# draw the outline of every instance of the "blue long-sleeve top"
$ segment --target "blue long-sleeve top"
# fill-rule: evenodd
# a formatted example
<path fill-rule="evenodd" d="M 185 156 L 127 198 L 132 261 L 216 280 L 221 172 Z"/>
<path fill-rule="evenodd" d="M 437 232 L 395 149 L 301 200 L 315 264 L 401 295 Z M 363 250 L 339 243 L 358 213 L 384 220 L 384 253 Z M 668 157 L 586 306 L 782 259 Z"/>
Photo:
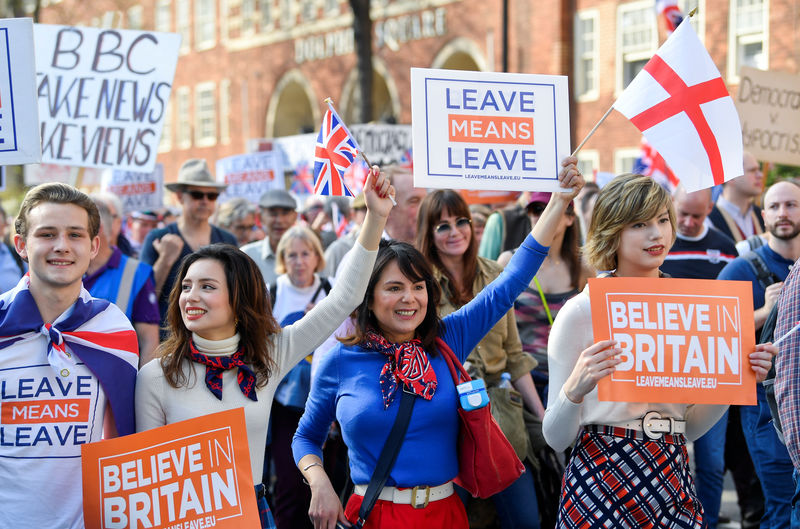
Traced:
<path fill-rule="evenodd" d="M 386 361 L 384 354 L 359 347 L 339 344 L 324 357 L 318 368 L 305 409 L 292 443 L 293 454 L 296 464 L 304 455 L 312 454 L 322 457 L 321 449 L 333 419 L 338 420 L 348 449 L 352 479 L 355 484 L 368 484 L 398 412 L 400 399 L 396 394 L 388 409 L 384 409 L 379 383 L 380 373 Z M 441 484 L 453 479 L 458 474 L 457 439 L 459 425 L 457 415 L 458 400 L 454 382 L 442 355 L 428 355 L 438 381 L 436 392 L 432 400 L 417 399 L 408 429 L 395 464 L 387 481 L 388 486 L 408 487 Z M 517 296 L 528 286 L 549 250 L 529 235 L 500 275 L 465 306 L 444 318 L 440 327 L 440 336 L 463 362 L 480 340 L 511 307 Z"/>

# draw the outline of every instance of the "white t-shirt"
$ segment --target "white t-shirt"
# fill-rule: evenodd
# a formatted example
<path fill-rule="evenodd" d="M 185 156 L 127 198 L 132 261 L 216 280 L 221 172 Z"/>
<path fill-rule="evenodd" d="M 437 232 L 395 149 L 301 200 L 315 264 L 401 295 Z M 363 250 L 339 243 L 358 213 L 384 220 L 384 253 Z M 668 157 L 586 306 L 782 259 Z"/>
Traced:
<path fill-rule="evenodd" d="M 106 397 L 99 382 L 82 362 L 73 369 L 74 378 L 66 379 L 58 375 L 47 361 L 47 339 L 40 334 L 2 349 L 0 365 L 0 478 L 4 484 L 0 488 L 0 528 L 83 528 L 81 464 L 81 445 L 101 440 Z"/>

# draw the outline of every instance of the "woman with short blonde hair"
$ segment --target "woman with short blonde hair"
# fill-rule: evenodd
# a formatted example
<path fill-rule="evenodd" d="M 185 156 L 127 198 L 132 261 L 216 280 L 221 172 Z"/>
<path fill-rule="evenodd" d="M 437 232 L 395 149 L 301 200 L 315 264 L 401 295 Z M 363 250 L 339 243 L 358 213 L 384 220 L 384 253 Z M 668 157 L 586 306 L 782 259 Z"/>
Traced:
<path fill-rule="evenodd" d="M 309 228 L 305 226 L 296 225 L 288 229 L 283 235 L 279 241 L 276 251 L 276 256 L 275 271 L 277 275 L 287 273 L 286 260 L 286 255 L 287 249 L 293 240 L 299 240 L 304 242 L 309 248 L 313 250 L 318 259 L 318 265 L 314 271 L 319 272 L 323 270 L 325 266 L 324 254 L 321 243 L 318 236 Z"/>

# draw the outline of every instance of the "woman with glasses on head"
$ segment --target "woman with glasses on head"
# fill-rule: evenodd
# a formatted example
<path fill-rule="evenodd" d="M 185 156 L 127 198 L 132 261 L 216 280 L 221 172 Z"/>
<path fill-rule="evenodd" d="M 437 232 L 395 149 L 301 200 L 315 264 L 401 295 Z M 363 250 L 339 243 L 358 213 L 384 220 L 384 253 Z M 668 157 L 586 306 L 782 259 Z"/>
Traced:
<path fill-rule="evenodd" d="M 622 360 L 618 344 L 612 340 L 594 341 L 588 285 L 580 294 L 567 301 L 555 320 L 548 345 L 550 380 L 549 399 L 542 430 L 549 445 L 559 452 L 575 442 L 563 479 L 557 528 L 704 528 L 703 513 L 689 469 L 686 441 L 697 439 L 719 420 L 728 406 L 669 403 L 618 402 L 598 401 L 597 381 L 613 373 Z M 605 186 L 598 196 L 584 249 L 589 262 L 596 270 L 611 270 L 610 276 L 658 278 L 663 276 L 659 269 L 675 239 L 675 216 L 671 196 L 651 178 L 640 175 L 627 174 L 618 176 Z M 764 380 L 777 348 L 770 344 L 760 344 L 750 355 L 750 364 L 759 382 Z M 658 433 L 644 417 L 653 414 L 660 419 Z"/>
<path fill-rule="evenodd" d="M 417 247 L 432 265 L 434 274 L 442 292 L 438 310 L 440 317 L 444 317 L 465 305 L 498 276 L 503 269 L 496 262 L 477 256 L 478 247 L 467 203 L 455 190 L 438 190 L 428 194 L 423 201 L 418 214 Z M 513 311 L 509 311 L 491 329 L 472 351 L 467 359 L 473 375 L 484 380 L 489 388 L 500 386 L 504 372 L 510 375 L 511 383 L 518 393 L 493 392 L 490 397 L 507 399 L 502 404 L 495 402 L 493 410 L 521 460 L 525 461 L 530 451 L 530 444 L 522 415 L 520 402 L 519 412 L 508 416 L 499 413 L 504 405 L 515 406 L 508 399 L 518 399 L 521 393 L 522 400 L 531 412 L 540 417 L 545 413 L 529 372 L 537 365 L 532 357 L 523 353 Z M 503 528 L 539 528 L 539 516 L 532 472 L 528 462 L 526 472 L 512 485 L 492 498 Z"/>
<path fill-rule="evenodd" d="M 170 293 L 168 314 L 169 338 L 160 347 L 161 358 L 151 361 L 140 369 L 136 386 L 136 427 L 140 431 L 221 411 L 237 408 L 244 408 L 253 477 L 264 528 L 273 526 L 263 493 L 261 481 L 268 423 L 274 394 L 282 377 L 334 332 L 363 299 L 387 217 L 392 207 L 393 188 L 374 166 L 367 178 L 365 189 L 368 212 L 357 242 L 344 262 L 340 280 L 330 294 L 294 324 L 281 328 L 270 312 L 266 286 L 256 263 L 236 246 L 217 244 L 203 247 L 183 260 L 178 270 L 176 285 Z"/>

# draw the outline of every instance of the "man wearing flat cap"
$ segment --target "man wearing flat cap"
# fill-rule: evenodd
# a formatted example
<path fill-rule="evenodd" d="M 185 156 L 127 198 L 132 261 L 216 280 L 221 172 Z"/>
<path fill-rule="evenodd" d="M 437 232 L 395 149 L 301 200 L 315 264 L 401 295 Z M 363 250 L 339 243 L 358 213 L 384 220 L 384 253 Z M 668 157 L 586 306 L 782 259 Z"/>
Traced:
<path fill-rule="evenodd" d="M 236 238 L 230 233 L 210 224 L 209 220 L 214 211 L 216 201 L 219 195 L 227 186 L 216 182 L 213 177 L 205 160 L 201 159 L 192 159 L 185 162 L 180 168 L 177 181 L 164 186 L 170 191 L 174 192 L 182 207 L 182 213 L 177 221 L 163 228 L 152 230 L 147 236 L 142 246 L 141 260 L 152 266 L 155 279 L 155 289 L 159 297 L 160 327 L 164 328 L 169 296 L 177 275 L 180 262 L 185 256 L 204 246 L 214 243 L 226 243 L 237 246 Z M 165 338 L 162 331 L 161 340 Z"/>
<path fill-rule="evenodd" d="M 277 277 L 275 272 L 276 252 L 278 243 L 282 235 L 297 221 L 296 201 L 286 190 L 273 189 L 264 193 L 259 200 L 259 212 L 262 226 L 267 236 L 262 240 L 245 245 L 241 249 L 251 257 L 258 265 L 264 280 L 267 284 L 274 284 Z"/>

